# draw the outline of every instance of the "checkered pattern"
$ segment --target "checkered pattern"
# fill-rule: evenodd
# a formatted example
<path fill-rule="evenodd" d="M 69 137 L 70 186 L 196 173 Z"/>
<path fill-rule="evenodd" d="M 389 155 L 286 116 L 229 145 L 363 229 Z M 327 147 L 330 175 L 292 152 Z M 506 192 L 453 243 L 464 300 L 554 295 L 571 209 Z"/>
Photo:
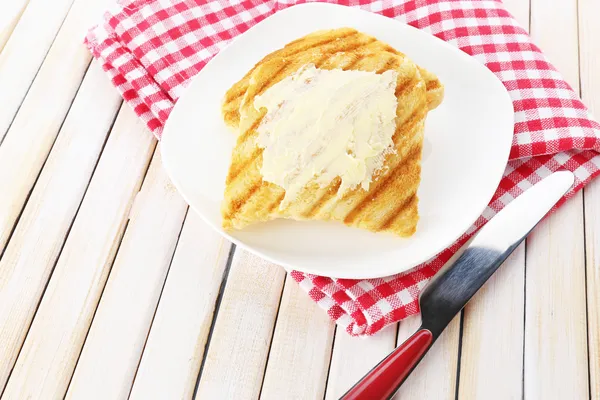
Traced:
<path fill-rule="evenodd" d="M 291 275 L 310 296 L 352 335 L 372 335 L 387 325 L 418 312 L 417 296 L 426 283 L 461 246 L 498 211 L 533 184 L 557 169 L 568 169 L 576 174 L 576 185 L 560 204 L 589 182 L 600 170 L 600 125 L 592 119 L 577 95 L 539 50 L 498 0 L 339 0 L 334 2 L 378 13 L 402 21 L 436 36 L 456 46 L 488 67 L 504 83 L 513 101 L 515 112 L 515 129 L 511 156 L 502 181 L 489 206 L 469 231 L 452 246 L 428 262 L 400 275 L 366 280 L 349 280 L 310 275 L 295 271 Z M 123 97 L 158 139 L 175 102 L 191 79 L 229 40 L 274 12 L 302 1 L 286 0 L 272 1 L 244 0 L 126 0 L 107 12 L 103 22 L 90 30 L 85 42 L 102 65 Z"/>

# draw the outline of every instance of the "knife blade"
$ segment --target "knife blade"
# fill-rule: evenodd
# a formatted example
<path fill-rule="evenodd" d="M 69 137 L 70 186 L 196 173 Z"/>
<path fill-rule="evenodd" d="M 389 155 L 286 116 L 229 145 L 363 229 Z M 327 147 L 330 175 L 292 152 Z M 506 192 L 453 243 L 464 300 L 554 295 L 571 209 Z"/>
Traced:
<path fill-rule="evenodd" d="M 418 330 L 377 365 L 340 398 L 344 400 L 370 399 L 370 400 L 391 398 L 453 318 L 457 315 L 480 288 L 572 186 L 574 182 L 574 175 L 568 171 L 560 171 L 552 174 L 531 187 L 510 203 L 491 219 L 475 236 L 465 250 L 455 262 L 444 266 L 428 284 L 419 297 L 422 322 Z"/>

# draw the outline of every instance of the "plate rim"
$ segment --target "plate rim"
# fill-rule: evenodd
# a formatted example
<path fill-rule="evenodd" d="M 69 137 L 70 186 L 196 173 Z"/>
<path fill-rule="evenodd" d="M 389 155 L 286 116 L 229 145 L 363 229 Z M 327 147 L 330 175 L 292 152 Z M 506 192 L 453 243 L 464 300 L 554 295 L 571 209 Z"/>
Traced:
<path fill-rule="evenodd" d="M 300 8 L 329 8 L 328 13 L 340 9 L 348 9 L 358 13 L 368 14 L 372 17 L 386 19 L 418 32 L 419 35 L 425 34 L 436 40 L 438 44 L 444 46 L 457 54 L 461 58 L 477 65 L 494 80 L 503 93 L 504 101 L 508 107 L 510 104 L 510 111 L 513 116 L 511 135 L 507 135 L 504 154 L 501 158 L 506 161 L 502 164 L 502 169 L 489 175 L 495 175 L 495 188 L 488 197 L 486 201 L 474 218 L 467 218 L 469 224 L 460 230 L 447 246 L 437 250 L 433 254 L 421 257 L 411 265 L 397 268 L 384 274 L 381 272 L 369 273 L 370 268 L 358 269 L 346 269 L 340 274 L 337 270 L 335 276 L 325 274 L 320 270 L 309 267 L 292 265 L 288 262 L 281 260 L 264 253 L 253 246 L 248 244 L 222 229 L 222 227 L 215 224 L 192 204 L 187 195 L 183 192 L 175 174 L 171 174 L 172 169 L 169 165 L 169 159 L 162 150 L 165 142 L 164 138 L 169 136 L 165 134 L 171 125 L 172 117 L 183 107 L 178 107 L 191 91 L 189 90 L 200 75 L 202 70 L 191 78 L 164 125 L 162 138 L 159 142 L 162 158 L 162 163 L 169 178 L 189 207 L 206 223 L 219 234 L 241 248 L 267 261 L 281 266 L 288 272 L 294 270 L 304 273 L 346 279 L 373 279 L 407 272 L 435 258 L 438 254 L 454 244 L 475 224 L 487 207 L 496 192 L 508 163 L 514 134 L 514 105 L 507 89 L 497 76 L 484 65 L 465 52 L 436 36 L 398 20 L 358 8 L 336 4 L 316 2 L 311 2 L 293 5 L 273 13 L 234 38 L 207 62 L 203 69 L 220 56 L 223 52 L 231 47 L 242 37 L 276 16 L 289 13 Z M 259 55 L 259 59 L 265 55 Z"/>

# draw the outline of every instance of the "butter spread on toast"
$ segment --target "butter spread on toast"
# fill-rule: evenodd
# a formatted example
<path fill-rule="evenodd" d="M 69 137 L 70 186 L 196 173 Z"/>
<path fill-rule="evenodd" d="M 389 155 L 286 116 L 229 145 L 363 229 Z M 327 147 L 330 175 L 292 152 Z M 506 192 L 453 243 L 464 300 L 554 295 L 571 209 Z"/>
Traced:
<path fill-rule="evenodd" d="M 359 186 L 368 191 L 373 174 L 383 167 L 385 155 L 395 151 L 392 138 L 396 129 L 397 98 L 395 94 L 397 75 L 396 70 L 388 70 L 380 74 L 365 71 L 336 69 L 328 70 L 318 69 L 312 64 L 307 64 L 254 98 L 254 107 L 259 111 L 263 106 L 268 110 L 258 129 L 257 145 L 264 149 L 261 173 L 264 179 L 285 189 L 285 196 L 279 208 L 293 201 L 301 190 L 310 182 L 316 182 L 322 187 L 328 185 L 337 177 L 342 178 L 338 197 L 347 190 Z"/>

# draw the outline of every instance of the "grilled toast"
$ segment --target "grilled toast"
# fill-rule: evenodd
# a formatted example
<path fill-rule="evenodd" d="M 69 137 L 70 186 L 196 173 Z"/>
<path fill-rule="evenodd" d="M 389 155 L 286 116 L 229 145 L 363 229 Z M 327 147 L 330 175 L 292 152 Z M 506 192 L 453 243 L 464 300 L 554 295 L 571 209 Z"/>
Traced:
<path fill-rule="evenodd" d="M 435 75 L 419 67 L 406 56 L 380 41 L 349 28 L 335 30 L 316 32 L 293 42 L 267 56 L 261 61 L 227 92 L 222 108 L 224 119 L 229 126 L 238 129 L 237 143 L 233 151 L 222 206 L 223 228 L 228 229 L 240 229 L 250 224 L 280 218 L 300 220 L 334 220 L 352 226 L 376 232 L 386 231 L 406 238 L 415 232 L 418 219 L 418 204 L 417 191 L 420 181 L 420 163 L 425 119 L 429 110 L 438 106 L 443 98 L 443 87 Z M 312 64 L 321 69 L 359 70 L 378 73 L 393 70 L 397 72 L 396 92 L 398 103 L 396 114 L 396 129 L 392 138 L 394 151 L 385 155 L 384 167 L 375 173 L 367 191 L 359 186 L 338 194 L 342 179 L 336 178 L 324 187 L 312 181 L 302 189 L 293 202 L 281 204 L 286 192 L 282 187 L 263 180 L 261 173 L 263 149 L 257 146 L 258 127 L 266 113 L 266 109 L 256 110 L 253 99 L 306 64 Z"/>

